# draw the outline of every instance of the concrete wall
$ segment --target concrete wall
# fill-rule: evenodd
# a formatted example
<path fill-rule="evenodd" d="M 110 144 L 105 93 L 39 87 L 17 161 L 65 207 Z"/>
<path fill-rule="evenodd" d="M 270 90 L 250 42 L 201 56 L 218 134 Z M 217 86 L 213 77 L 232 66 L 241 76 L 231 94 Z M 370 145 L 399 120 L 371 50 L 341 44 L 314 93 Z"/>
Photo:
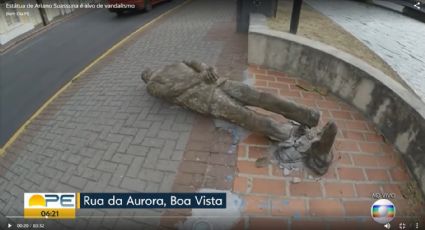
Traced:
<path fill-rule="evenodd" d="M 305 79 L 311 82 L 325 87 L 344 100 L 358 109 L 377 126 L 387 140 L 397 148 L 406 161 L 409 168 L 416 178 L 425 194 L 425 104 L 409 91 L 388 76 L 359 59 L 325 44 L 287 33 L 271 30 L 266 26 L 265 17 L 257 14 L 252 14 L 250 23 L 248 43 L 248 62 L 288 73 Z"/>

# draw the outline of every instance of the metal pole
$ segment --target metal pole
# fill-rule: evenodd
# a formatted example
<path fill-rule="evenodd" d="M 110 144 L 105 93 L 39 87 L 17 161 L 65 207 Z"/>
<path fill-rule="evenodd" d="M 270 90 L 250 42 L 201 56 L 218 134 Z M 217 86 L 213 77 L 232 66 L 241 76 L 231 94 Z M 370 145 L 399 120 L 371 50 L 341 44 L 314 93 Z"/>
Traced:
<path fill-rule="evenodd" d="M 39 8 L 38 9 L 42 19 L 43 25 L 45 26 L 49 24 L 49 20 L 48 19 L 47 14 L 44 8 L 41 7 Z M 42 0 L 36 0 L 37 4 L 43 4 Z"/>
<path fill-rule="evenodd" d="M 293 5 L 291 17 L 290 26 L 290 33 L 296 34 L 297 32 L 299 21 L 300 13 L 302 4 L 302 0 L 293 0 Z"/>

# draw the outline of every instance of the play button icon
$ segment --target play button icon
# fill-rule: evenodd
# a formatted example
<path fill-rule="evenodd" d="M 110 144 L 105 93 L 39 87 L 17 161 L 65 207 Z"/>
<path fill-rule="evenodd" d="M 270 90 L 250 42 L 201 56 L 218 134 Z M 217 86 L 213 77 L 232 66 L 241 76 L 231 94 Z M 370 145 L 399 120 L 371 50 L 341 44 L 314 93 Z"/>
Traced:
<path fill-rule="evenodd" d="M 12 226 L 9 222 L 8 224 L 8 228 L 11 228 Z"/>

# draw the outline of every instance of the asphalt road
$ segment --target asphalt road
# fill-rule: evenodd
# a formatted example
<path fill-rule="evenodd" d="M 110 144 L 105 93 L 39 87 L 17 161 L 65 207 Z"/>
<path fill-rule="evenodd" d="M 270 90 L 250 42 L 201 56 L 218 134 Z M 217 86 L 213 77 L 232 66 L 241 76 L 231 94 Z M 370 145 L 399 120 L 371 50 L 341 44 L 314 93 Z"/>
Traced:
<path fill-rule="evenodd" d="M 151 11 L 147 13 L 130 13 L 120 18 L 104 9 L 95 10 L 62 22 L 50 29 L 16 46 L 0 56 L 0 147 L 4 145 L 17 129 L 45 102 L 64 85 L 68 82 L 86 66 L 115 44 L 132 32 L 166 11 L 183 2 L 183 0 L 175 0 L 158 5 Z"/>

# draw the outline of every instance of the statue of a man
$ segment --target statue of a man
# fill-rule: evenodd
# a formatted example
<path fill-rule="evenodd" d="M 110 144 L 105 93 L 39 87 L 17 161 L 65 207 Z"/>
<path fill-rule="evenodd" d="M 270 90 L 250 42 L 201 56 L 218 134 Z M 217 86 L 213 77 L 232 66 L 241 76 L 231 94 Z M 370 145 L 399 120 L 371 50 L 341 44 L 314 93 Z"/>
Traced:
<path fill-rule="evenodd" d="M 148 69 L 142 72 L 142 79 L 147 85 L 147 91 L 152 95 L 194 111 L 206 115 L 211 115 L 217 118 L 229 121 L 249 130 L 264 134 L 273 140 L 283 142 L 295 135 L 300 127 L 291 123 L 279 123 L 269 117 L 259 114 L 245 106 L 252 106 L 261 108 L 275 113 L 280 114 L 289 119 L 298 122 L 303 127 L 317 127 L 321 114 L 317 111 L 266 92 L 262 92 L 243 83 L 219 77 L 214 68 L 195 61 L 184 61 L 179 63 L 166 66 L 162 69 L 155 71 Z M 327 155 L 333 142 L 333 136 L 330 146 L 326 146 Z M 315 142 L 330 138 L 316 138 Z M 336 126 L 333 123 L 332 127 L 336 130 Z"/>

